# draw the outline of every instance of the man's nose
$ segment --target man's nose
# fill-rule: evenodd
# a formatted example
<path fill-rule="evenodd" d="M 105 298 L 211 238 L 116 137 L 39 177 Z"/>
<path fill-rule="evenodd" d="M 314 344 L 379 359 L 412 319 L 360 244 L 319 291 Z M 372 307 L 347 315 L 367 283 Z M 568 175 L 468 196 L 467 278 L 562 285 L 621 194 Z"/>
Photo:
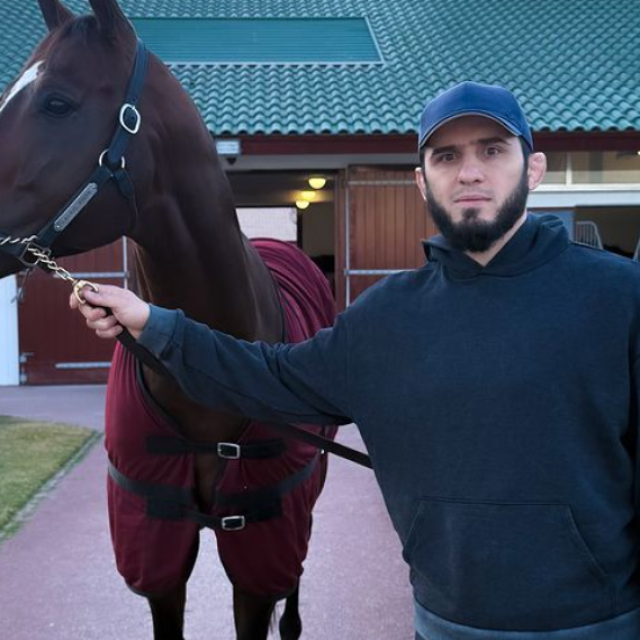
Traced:
<path fill-rule="evenodd" d="M 480 163 L 476 157 L 468 157 L 464 159 L 459 172 L 459 181 L 466 184 L 482 182 L 484 179 L 484 174 Z"/>

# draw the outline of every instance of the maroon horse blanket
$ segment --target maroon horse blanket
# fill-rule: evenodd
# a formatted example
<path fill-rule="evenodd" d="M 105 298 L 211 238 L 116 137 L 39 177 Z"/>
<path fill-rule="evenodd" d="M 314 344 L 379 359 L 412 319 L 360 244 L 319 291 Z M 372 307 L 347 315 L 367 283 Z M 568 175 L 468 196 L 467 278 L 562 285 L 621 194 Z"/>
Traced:
<path fill-rule="evenodd" d="M 109 457 L 108 498 L 111 535 L 118 569 L 131 589 L 145 595 L 162 595 L 188 580 L 197 553 L 200 524 L 187 519 L 157 517 L 149 507 L 149 500 L 131 487 L 164 494 L 173 492 L 186 498 L 192 497 L 195 482 L 194 453 L 151 454 L 147 451 L 149 438 L 182 438 L 179 427 L 155 405 L 146 392 L 135 358 L 117 344 L 108 381 L 106 417 L 106 446 Z M 304 480 L 281 499 L 279 516 L 248 524 L 243 530 L 227 531 L 215 528 L 220 558 L 231 582 L 244 592 L 265 597 L 284 597 L 294 589 L 302 572 L 310 534 L 311 511 L 320 492 L 326 459 L 323 454 Z M 276 240 L 254 240 L 254 244 L 279 286 L 289 342 L 301 341 L 333 323 L 334 305 L 327 281 L 317 267 L 294 246 Z M 268 459 L 250 459 L 224 460 L 215 493 L 236 495 L 275 485 L 310 466 L 319 454 L 316 448 L 304 443 L 287 439 L 285 452 Z M 267 426 L 253 422 L 243 434 L 239 444 L 272 440 L 279 435 Z M 241 514 L 242 509 L 214 504 L 208 513 L 217 517 Z M 337 428 L 306 426 L 333 439 Z M 125 477 L 129 485 L 117 481 Z"/>

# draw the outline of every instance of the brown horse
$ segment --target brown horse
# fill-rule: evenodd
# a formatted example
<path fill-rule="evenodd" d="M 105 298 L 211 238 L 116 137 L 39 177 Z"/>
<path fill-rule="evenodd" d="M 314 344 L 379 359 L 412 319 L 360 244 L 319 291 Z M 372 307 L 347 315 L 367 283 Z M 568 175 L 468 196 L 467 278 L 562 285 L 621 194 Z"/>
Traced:
<path fill-rule="evenodd" d="M 271 273 L 239 229 L 232 194 L 209 133 L 190 98 L 167 69 L 153 54 L 138 68 L 141 52 L 133 29 L 115 0 L 89 0 L 94 15 L 77 18 L 57 0 L 38 0 L 49 31 L 29 59 L 21 76 L 6 90 L 0 101 L 0 240 L 0 277 L 16 272 L 34 259 L 22 254 L 30 237 L 33 244 L 50 246 L 53 257 L 80 253 L 109 243 L 126 234 L 137 244 L 136 270 L 140 296 L 157 305 L 183 309 L 189 317 L 247 340 L 281 341 L 284 329 L 280 300 Z M 163 412 L 175 420 L 187 440 L 202 443 L 239 441 L 247 424 L 246 418 L 213 413 L 194 404 L 169 381 L 144 366 L 143 377 L 147 391 Z M 266 639 L 276 600 L 286 597 L 286 606 L 279 625 L 282 639 L 295 640 L 301 634 L 297 582 L 288 594 L 257 595 L 234 587 L 234 615 L 238 639 Z M 156 638 L 182 639 L 187 578 L 168 592 L 148 595 Z M 210 452 L 194 455 L 195 499 L 199 505 L 210 506 L 222 462 Z M 324 455 L 317 469 L 320 489 L 327 469 Z M 304 526 L 310 531 L 311 511 Z M 123 97 L 134 102 L 123 107 Z"/>

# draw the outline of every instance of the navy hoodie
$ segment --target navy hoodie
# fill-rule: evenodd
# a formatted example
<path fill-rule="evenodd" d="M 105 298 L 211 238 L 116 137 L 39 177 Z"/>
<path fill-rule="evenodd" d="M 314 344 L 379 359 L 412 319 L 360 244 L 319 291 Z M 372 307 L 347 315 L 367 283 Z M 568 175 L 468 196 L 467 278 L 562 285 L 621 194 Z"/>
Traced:
<path fill-rule="evenodd" d="M 242 342 L 185 318 L 182 312 L 153 308 L 140 342 L 163 360 L 188 395 L 204 405 L 270 421 L 358 423 L 411 573 L 421 633 L 432 638 L 603 638 L 602 632 L 591 636 L 571 630 L 604 628 L 640 606 L 638 507 L 638 415 L 640 264 L 570 242 L 562 223 L 553 216 L 531 216 L 485 268 L 438 236 L 424 243 L 429 260 L 423 268 L 391 276 L 365 292 L 330 328 L 298 346 Z M 640 639 L 637 612 L 617 639 Z M 569 635 L 550 633 L 566 629 Z"/>

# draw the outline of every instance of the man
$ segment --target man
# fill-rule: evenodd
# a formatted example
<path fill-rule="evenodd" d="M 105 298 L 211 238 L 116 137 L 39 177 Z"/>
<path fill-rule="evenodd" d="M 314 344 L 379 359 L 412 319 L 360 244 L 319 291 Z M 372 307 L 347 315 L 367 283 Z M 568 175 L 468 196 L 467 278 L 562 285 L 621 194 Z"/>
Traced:
<path fill-rule="evenodd" d="M 150 307 L 127 292 L 105 286 L 101 294 L 85 293 L 90 304 L 112 307 L 114 318 L 88 306 L 81 310 L 101 337 L 114 337 L 123 325 L 168 366 L 185 391 L 198 402 L 265 420 L 358 423 L 412 574 L 417 638 L 428 640 L 634 640 L 640 639 L 640 599 L 637 446 L 640 345 L 640 270 L 636 263 L 572 243 L 559 219 L 526 214 L 527 193 L 544 179 L 545 155 L 534 152 L 530 129 L 515 97 L 503 88 L 466 82 L 442 93 L 426 106 L 420 123 L 418 185 L 442 234 L 426 242 L 427 265 L 388 278 L 363 294 L 330 328 L 298 346 L 242 342 L 186 319 L 181 312 Z"/>

